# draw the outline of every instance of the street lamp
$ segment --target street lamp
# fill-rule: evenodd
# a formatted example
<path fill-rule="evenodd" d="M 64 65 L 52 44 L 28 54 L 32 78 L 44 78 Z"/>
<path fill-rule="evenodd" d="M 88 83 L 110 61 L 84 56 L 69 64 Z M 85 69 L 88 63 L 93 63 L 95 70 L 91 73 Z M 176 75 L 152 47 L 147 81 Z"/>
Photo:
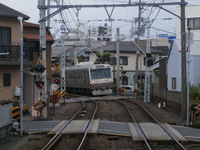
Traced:
<path fill-rule="evenodd" d="M 22 20 L 23 22 L 23 17 L 19 16 L 18 19 L 20 22 L 20 32 L 21 30 L 20 37 L 20 134 L 22 137 L 23 133 L 23 25 Z"/>

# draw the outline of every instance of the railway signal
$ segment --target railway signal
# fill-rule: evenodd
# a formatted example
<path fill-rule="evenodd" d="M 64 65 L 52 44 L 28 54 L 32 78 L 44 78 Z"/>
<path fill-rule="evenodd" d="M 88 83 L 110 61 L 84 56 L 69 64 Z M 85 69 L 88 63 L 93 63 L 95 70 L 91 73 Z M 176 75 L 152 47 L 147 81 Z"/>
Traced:
<path fill-rule="evenodd" d="M 42 81 L 35 81 L 35 83 L 38 88 L 42 88 L 44 86 L 44 82 Z"/>
<path fill-rule="evenodd" d="M 46 68 L 41 64 L 37 64 L 37 65 L 29 70 L 32 72 L 43 73 L 44 72 Z"/>
<path fill-rule="evenodd" d="M 54 80 L 56 84 L 59 84 L 60 81 L 57 79 Z"/>

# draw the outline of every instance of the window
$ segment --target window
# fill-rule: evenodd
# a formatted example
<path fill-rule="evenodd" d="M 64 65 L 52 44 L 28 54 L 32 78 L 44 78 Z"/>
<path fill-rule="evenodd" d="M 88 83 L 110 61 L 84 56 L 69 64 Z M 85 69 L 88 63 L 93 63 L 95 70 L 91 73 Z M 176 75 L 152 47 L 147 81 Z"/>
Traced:
<path fill-rule="evenodd" d="M 126 57 L 120 57 L 120 65 L 128 65 L 128 58 Z"/>
<path fill-rule="evenodd" d="M 0 27 L 0 44 L 3 45 L 7 45 L 11 43 L 11 28 L 5 27 Z"/>
<path fill-rule="evenodd" d="M 176 89 L 176 78 L 172 78 L 172 89 Z"/>
<path fill-rule="evenodd" d="M 200 29 L 200 18 L 188 18 L 187 21 L 187 25 L 191 27 L 191 30 L 195 30 Z"/>
<path fill-rule="evenodd" d="M 5 51 L 5 49 L 9 44 L 10 46 L 11 40 L 11 28 L 5 27 L 0 27 L 0 54 L 2 52 L 3 53 L 8 51 Z"/>
<path fill-rule="evenodd" d="M 128 57 L 122 56 L 124 57 L 120 57 L 120 61 L 119 59 L 120 63 L 119 61 L 120 65 L 128 65 Z M 110 65 L 116 65 L 116 57 L 111 57 Z"/>
<path fill-rule="evenodd" d="M 111 72 L 110 68 L 104 68 L 100 69 L 92 69 L 91 72 L 91 78 L 92 80 L 97 79 L 107 78 L 111 78 Z"/>
<path fill-rule="evenodd" d="M 11 74 L 9 73 L 4 73 L 3 76 L 3 85 L 4 87 L 12 85 L 11 84 Z"/>

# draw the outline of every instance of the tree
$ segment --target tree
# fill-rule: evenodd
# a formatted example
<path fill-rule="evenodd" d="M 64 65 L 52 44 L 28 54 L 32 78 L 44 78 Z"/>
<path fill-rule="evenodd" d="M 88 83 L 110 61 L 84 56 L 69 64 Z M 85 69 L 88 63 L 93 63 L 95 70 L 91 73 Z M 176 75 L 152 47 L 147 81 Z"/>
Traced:
<path fill-rule="evenodd" d="M 95 60 L 95 64 L 105 63 L 106 62 L 110 62 L 110 61 L 111 57 L 110 59 L 111 55 L 110 52 L 104 52 L 101 54 L 100 52 L 96 52 L 96 56 L 99 57 Z"/>

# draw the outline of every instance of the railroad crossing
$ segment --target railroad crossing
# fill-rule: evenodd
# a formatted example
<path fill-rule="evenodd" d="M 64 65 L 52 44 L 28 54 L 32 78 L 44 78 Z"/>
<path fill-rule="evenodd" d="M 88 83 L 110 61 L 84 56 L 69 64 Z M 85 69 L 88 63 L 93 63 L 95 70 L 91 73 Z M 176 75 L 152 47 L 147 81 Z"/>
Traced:
<path fill-rule="evenodd" d="M 141 133 L 133 123 L 129 123 L 110 121 L 102 120 L 96 119 L 98 120 L 94 120 L 90 126 L 90 130 L 89 133 L 96 134 L 103 134 L 110 135 L 123 136 L 130 137 L 135 141 L 140 141 L 141 139 L 140 135 Z M 67 120 L 59 121 L 30 121 L 26 120 L 28 121 L 24 121 L 24 132 L 26 132 L 30 134 L 38 133 L 42 133 L 55 134 L 59 131 L 59 129 L 67 123 Z M 185 142 L 186 141 L 200 141 L 200 129 L 197 129 L 188 127 L 172 125 L 164 123 L 162 125 L 166 130 L 171 132 L 172 134 L 177 140 Z M 141 126 L 143 131 L 148 139 L 148 140 L 157 141 L 170 141 L 171 139 L 157 124 L 149 123 L 140 123 L 139 125 Z M 64 131 L 63 129 L 63 134 L 79 134 L 83 133 L 84 130 L 88 121 L 89 120 L 75 120 L 71 122 L 71 123 Z"/>

